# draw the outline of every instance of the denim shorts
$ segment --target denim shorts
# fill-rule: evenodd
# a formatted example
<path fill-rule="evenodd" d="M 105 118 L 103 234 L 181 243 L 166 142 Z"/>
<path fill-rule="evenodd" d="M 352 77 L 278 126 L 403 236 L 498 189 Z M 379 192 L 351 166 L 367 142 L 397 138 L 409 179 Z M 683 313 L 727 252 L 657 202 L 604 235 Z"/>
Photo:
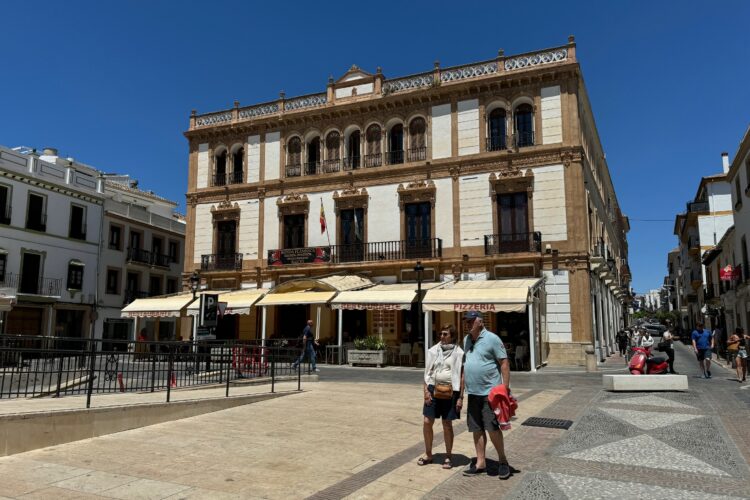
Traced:
<path fill-rule="evenodd" d="M 423 416 L 434 419 L 439 418 L 443 420 L 456 420 L 460 418 L 460 411 L 456 407 L 456 403 L 460 392 L 454 390 L 452 400 L 442 399 L 437 399 L 433 397 L 431 405 L 423 404 Z M 434 396 L 434 386 L 429 384 L 428 389 L 429 393 Z"/>
<path fill-rule="evenodd" d="M 748 358 L 748 354 L 746 349 L 739 349 L 737 352 L 737 357 L 744 359 L 746 359 Z"/>

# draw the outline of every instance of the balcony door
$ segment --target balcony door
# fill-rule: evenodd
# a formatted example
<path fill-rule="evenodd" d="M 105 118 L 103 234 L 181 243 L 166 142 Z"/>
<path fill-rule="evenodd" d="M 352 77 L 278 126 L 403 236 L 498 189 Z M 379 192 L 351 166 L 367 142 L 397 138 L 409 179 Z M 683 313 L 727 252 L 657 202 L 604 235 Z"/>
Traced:
<path fill-rule="evenodd" d="M 236 250 L 236 221 L 232 220 L 233 221 L 222 221 L 217 223 L 217 253 L 219 256 L 226 257 L 235 254 Z"/>
<path fill-rule="evenodd" d="M 528 220 L 528 196 L 526 192 L 519 192 L 517 193 L 502 194 L 497 196 L 499 229 L 497 253 L 528 251 L 531 237 L 529 233 Z"/>
<path fill-rule="evenodd" d="M 41 255 L 33 253 L 24 253 L 22 261 L 21 277 L 19 289 L 19 293 L 36 294 L 39 292 L 39 287 L 41 271 Z"/>
<path fill-rule="evenodd" d="M 354 262 L 363 260 L 364 246 L 364 208 L 355 208 L 353 209 L 344 209 L 340 211 L 340 223 L 341 225 L 339 259 L 342 262 Z"/>
<path fill-rule="evenodd" d="M 305 218 L 304 214 L 284 215 L 284 249 L 303 248 L 305 245 Z"/>
<path fill-rule="evenodd" d="M 406 246 L 406 258 L 430 257 L 431 239 L 431 202 L 407 203 L 404 208 L 405 214 Z"/>
<path fill-rule="evenodd" d="M 130 234 L 130 246 L 128 246 L 132 249 L 139 250 L 141 249 L 141 237 L 140 233 L 131 231 Z"/>

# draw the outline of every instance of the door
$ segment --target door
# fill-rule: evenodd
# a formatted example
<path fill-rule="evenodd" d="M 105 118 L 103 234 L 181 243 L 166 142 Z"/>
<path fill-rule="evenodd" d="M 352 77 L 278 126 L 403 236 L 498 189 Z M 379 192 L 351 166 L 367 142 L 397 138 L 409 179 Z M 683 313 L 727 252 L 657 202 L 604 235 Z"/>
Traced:
<path fill-rule="evenodd" d="M 364 232 L 364 208 L 356 208 L 354 209 L 345 209 L 340 211 L 341 231 L 339 257 L 339 262 L 355 262 L 363 260 L 364 246 L 363 242 Z"/>
<path fill-rule="evenodd" d="M 529 232 L 528 221 L 528 197 L 526 192 L 513 193 L 498 195 L 498 208 L 499 232 L 496 253 L 506 253 L 530 251 L 531 245 L 531 236 Z"/>
<path fill-rule="evenodd" d="M 285 215 L 284 218 L 284 249 L 303 248 L 304 246 L 304 232 L 305 222 L 303 214 Z"/>
<path fill-rule="evenodd" d="M 138 250 L 142 249 L 141 248 L 141 237 L 140 233 L 134 232 L 130 232 L 130 248 Z"/>
<path fill-rule="evenodd" d="M 32 253 L 24 253 L 23 258 L 19 291 L 20 293 L 33 294 L 37 294 L 39 290 L 41 269 L 41 255 Z"/>
<path fill-rule="evenodd" d="M 419 203 L 411 203 L 405 205 L 406 243 L 406 258 L 423 258 L 430 257 L 431 241 L 431 206 L 430 202 L 423 202 Z"/>

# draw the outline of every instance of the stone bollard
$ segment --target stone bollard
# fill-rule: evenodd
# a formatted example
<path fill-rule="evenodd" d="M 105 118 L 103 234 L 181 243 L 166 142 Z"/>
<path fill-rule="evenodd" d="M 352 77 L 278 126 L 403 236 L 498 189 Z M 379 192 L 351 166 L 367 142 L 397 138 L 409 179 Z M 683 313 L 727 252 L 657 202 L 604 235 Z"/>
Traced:
<path fill-rule="evenodd" d="M 586 372 L 594 372 L 598 371 L 597 364 L 595 347 L 591 344 L 586 344 L 584 347 L 586 362 Z"/>

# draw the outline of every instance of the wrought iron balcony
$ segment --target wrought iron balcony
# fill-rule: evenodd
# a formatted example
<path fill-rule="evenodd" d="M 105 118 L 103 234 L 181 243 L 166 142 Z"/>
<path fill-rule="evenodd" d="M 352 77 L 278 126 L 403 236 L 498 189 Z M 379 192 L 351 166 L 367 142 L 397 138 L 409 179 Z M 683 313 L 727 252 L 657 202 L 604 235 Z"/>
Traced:
<path fill-rule="evenodd" d="M 341 170 L 341 159 L 328 159 L 323 161 L 322 166 L 322 173 L 335 173 Z"/>
<path fill-rule="evenodd" d="M 0 286 L 7 287 L 16 288 L 19 294 L 38 295 L 56 297 L 60 297 L 62 282 L 62 278 L 52 278 L 40 276 L 32 276 L 24 277 L 23 275 L 14 273 L 6 273 L 2 281 L 0 281 Z"/>
<path fill-rule="evenodd" d="M 242 170 L 238 170 L 238 171 L 219 173 L 214 174 L 212 186 L 223 186 L 231 184 L 238 184 L 243 183 L 243 179 L 244 175 Z"/>
<path fill-rule="evenodd" d="M 514 134 L 515 136 L 515 144 L 517 148 L 524 147 L 534 146 L 534 131 L 519 131 Z"/>
<path fill-rule="evenodd" d="M 343 170 L 347 171 L 361 168 L 361 157 L 358 155 L 354 156 L 351 156 L 344 159 L 344 163 Z"/>
<path fill-rule="evenodd" d="M 296 163 L 298 164 L 290 164 L 286 165 L 286 177 L 294 177 L 301 176 L 301 164 Z"/>
<path fill-rule="evenodd" d="M 268 254 L 269 266 L 274 267 L 286 265 L 330 264 L 421 259 L 442 258 L 442 239 L 438 238 L 420 240 L 401 240 L 327 246 L 269 250 Z"/>
<path fill-rule="evenodd" d="M 688 212 L 709 212 L 709 205 L 708 201 L 703 201 L 701 202 L 687 202 L 687 208 Z"/>
<path fill-rule="evenodd" d="M 0 224 L 7 225 L 11 224 L 11 220 L 12 206 L 8 205 L 4 207 L 0 207 Z"/>
<path fill-rule="evenodd" d="M 152 251 L 152 265 L 160 267 L 164 267 L 168 268 L 171 264 L 172 260 L 171 256 L 165 254 L 153 253 Z"/>
<path fill-rule="evenodd" d="M 129 247 L 127 251 L 127 258 L 128 262 L 138 263 L 147 265 L 151 265 L 151 252 L 141 249 Z"/>
<path fill-rule="evenodd" d="M 215 271 L 242 270 L 243 253 L 229 253 L 227 254 L 205 254 L 201 255 L 201 271 Z"/>
<path fill-rule="evenodd" d="M 486 151 L 490 152 L 491 151 L 499 151 L 507 149 L 506 146 L 506 140 L 505 136 L 493 136 L 486 139 Z"/>
<path fill-rule="evenodd" d="M 422 161 L 426 159 L 426 147 L 418 147 L 416 148 L 412 148 L 408 150 L 408 161 L 412 162 L 415 161 Z"/>
<path fill-rule="evenodd" d="M 124 300 L 123 301 L 123 305 L 129 304 L 137 299 L 143 298 L 147 298 L 149 295 L 149 293 L 145 291 L 131 290 L 125 290 Z"/>
<path fill-rule="evenodd" d="M 387 163 L 390 165 L 396 164 L 400 164 L 404 163 L 404 150 L 398 151 L 390 151 L 386 153 L 387 157 Z"/>
<path fill-rule="evenodd" d="M 364 165 L 366 168 L 377 167 L 382 165 L 382 153 L 376 153 L 374 154 L 369 154 L 364 156 Z"/>
<path fill-rule="evenodd" d="M 493 255 L 509 253 L 532 252 L 541 252 L 541 232 L 522 233 L 499 234 L 485 235 L 484 240 L 485 255 Z"/>
<path fill-rule="evenodd" d="M 309 161 L 305 163 L 305 175 L 315 175 L 320 173 L 321 164 L 320 161 Z"/>

